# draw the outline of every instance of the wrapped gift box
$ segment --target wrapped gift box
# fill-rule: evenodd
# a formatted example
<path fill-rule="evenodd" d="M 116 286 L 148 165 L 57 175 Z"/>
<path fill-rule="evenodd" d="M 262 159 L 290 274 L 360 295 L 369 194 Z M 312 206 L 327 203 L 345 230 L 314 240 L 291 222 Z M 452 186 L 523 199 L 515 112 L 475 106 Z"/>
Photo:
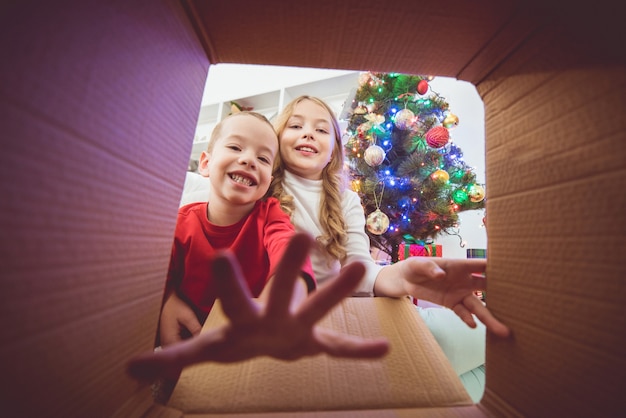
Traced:
<path fill-rule="evenodd" d="M 466 250 L 467 254 L 467 258 L 486 258 L 486 249 L 468 249 Z"/>
<path fill-rule="evenodd" d="M 398 255 L 398 259 L 402 260 L 411 256 L 436 257 L 442 257 L 442 246 L 435 244 L 416 244 L 402 243 L 399 247 Z"/>

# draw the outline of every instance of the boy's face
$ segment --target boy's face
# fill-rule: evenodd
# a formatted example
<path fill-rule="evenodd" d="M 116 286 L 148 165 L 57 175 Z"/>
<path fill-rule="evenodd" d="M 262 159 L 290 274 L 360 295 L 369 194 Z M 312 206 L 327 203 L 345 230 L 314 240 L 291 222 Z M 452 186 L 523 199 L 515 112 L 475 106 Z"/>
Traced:
<path fill-rule="evenodd" d="M 323 170 L 331 160 L 335 144 L 335 135 L 330 116 L 325 108 L 310 100 L 304 100 L 296 105 L 293 112 L 280 136 L 282 162 L 288 170 L 302 177 L 313 180 L 321 179 Z"/>
<path fill-rule="evenodd" d="M 278 141 L 275 133 L 270 125 L 250 115 L 241 115 L 229 119 L 223 122 L 220 135 L 215 142 L 211 153 L 202 153 L 200 167 L 204 175 L 210 177 L 212 199 L 217 198 L 234 205 L 243 205 L 252 204 L 263 197 L 269 188 L 274 160 L 278 151 Z"/>

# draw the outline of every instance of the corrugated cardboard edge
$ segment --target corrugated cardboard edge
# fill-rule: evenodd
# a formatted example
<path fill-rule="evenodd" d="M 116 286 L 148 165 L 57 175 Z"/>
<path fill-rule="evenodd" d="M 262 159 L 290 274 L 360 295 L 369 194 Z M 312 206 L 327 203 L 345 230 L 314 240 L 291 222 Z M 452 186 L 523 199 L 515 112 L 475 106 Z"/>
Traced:
<path fill-rule="evenodd" d="M 309 412 L 292 412 L 252 414 L 188 414 L 183 416 L 186 418 L 214 418 L 218 417 L 239 418 L 249 418 L 253 417 L 264 418 L 352 418 L 356 417 L 361 418 L 446 418 L 450 417 L 463 418 L 484 418 L 488 416 L 483 410 L 476 405 L 468 406 L 433 408 L 386 409 L 376 410 L 331 411 Z M 148 418 L 170 418 L 170 416 L 162 415 L 155 415 Z"/>

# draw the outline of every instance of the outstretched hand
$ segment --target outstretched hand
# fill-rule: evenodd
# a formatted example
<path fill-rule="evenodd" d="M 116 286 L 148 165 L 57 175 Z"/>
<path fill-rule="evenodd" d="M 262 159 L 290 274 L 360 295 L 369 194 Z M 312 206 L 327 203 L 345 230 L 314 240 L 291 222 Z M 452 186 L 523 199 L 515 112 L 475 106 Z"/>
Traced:
<path fill-rule="evenodd" d="M 222 308 L 230 323 L 204 332 L 196 337 L 170 345 L 159 351 L 143 354 L 132 359 L 128 364 L 128 373 L 136 379 L 149 381 L 160 377 L 176 379 L 184 367 L 205 361 L 226 362 L 237 362 L 257 356 L 270 356 L 278 359 L 291 360 L 324 353 L 337 357 L 360 358 L 378 358 L 386 354 L 389 348 L 387 339 L 365 339 L 340 333 L 316 326 L 317 322 L 354 289 L 364 274 L 364 265 L 354 263 L 343 269 L 337 279 L 330 281 L 313 292 L 299 304 L 292 305 L 295 281 L 301 274 L 301 267 L 307 255 L 312 242 L 310 237 L 304 234 L 296 234 L 289 244 L 273 279 L 265 306 L 253 300 L 243 278 L 236 260 L 229 252 L 220 252 L 213 264 L 213 271 Z"/>
<path fill-rule="evenodd" d="M 454 259 L 410 257 L 401 263 L 403 271 L 401 276 L 407 278 L 404 283 L 406 293 L 420 299 L 427 300 L 452 309 L 469 327 L 476 328 L 476 323 L 472 315 L 473 314 L 485 325 L 488 330 L 498 336 L 505 337 L 509 336 L 510 329 L 494 317 L 484 304 L 474 294 L 474 290 L 486 290 L 486 279 L 484 274 L 486 267 L 486 259 Z"/>

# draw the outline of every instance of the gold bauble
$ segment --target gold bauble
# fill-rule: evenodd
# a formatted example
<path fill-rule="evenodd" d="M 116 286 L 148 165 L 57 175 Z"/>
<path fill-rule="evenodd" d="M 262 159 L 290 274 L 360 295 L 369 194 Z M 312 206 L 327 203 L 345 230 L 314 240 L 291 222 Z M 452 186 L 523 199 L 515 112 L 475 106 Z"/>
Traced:
<path fill-rule="evenodd" d="M 478 184 L 473 184 L 468 188 L 468 192 L 467 192 L 469 196 L 471 201 L 475 203 L 480 202 L 485 198 L 485 191 L 484 187 Z"/>
<path fill-rule="evenodd" d="M 455 115 L 451 113 L 449 113 L 444 119 L 442 123 L 443 126 L 448 129 L 451 129 L 457 126 L 459 122 L 459 118 Z"/>
<path fill-rule="evenodd" d="M 450 177 L 448 172 L 444 170 L 438 169 L 431 174 L 431 178 L 434 180 L 432 181 L 444 183 L 448 181 Z"/>

